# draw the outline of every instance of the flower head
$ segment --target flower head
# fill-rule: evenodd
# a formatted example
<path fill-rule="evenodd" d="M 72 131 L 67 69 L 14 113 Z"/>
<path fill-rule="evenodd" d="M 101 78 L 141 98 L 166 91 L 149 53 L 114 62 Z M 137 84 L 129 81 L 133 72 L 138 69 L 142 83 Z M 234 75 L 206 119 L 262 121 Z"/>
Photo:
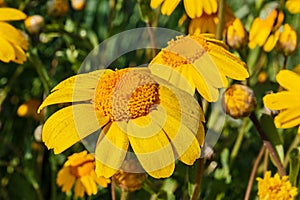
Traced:
<path fill-rule="evenodd" d="M 279 39 L 277 45 L 278 49 L 286 56 L 291 54 L 295 52 L 296 50 L 297 45 L 298 41 L 297 38 L 297 34 L 295 30 L 288 24 L 285 24 L 283 28 L 283 30 L 279 37 Z"/>
<path fill-rule="evenodd" d="M 104 187 L 107 187 L 107 184 L 110 183 L 110 179 L 107 179 L 103 177 L 97 177 L 95 170 L 95 159 L 92 155 L 87 153 L 87 151 L 83 151 L 79 153 L 75 153 L 68 157 L 68 159 L 65 163 L 62 169 L 58 172 L 56 181 L 58 185 L 62 187 L 62 192 L 69 192 L 72 188 L 75 183 L 74 191 L 75 189 L 75 197 L 83 197 L 85 193 L 90 196 L 97 193 L 98 189 L 97 190 L 97 185 Z"/>
<path fill-rule="evenodd" d="M 0 54 L 0 61 L 6 62 L 7 63 L 11 61 L 16 62 L 14 63 L 22 64 L 27 59 L 24 50 L 27 50 L 28 46 L 28 43 L 26 39 L 22 33 L 11 25 L 5 22 L 6 21 L 22 20 L 26 18 L 26 15 L 22 12 L 16 9 L 10 8 L 0 8 L 0 47 L 1 45 Z"/>
<path fill-rule="evenodd" d="M 222 106 L 224 110 L 226 113 L 234 118 L 239 118 L 247 116 L 251 114 L 255 108 L 256 104 L 256 100 L 254 94 L 254 92 L 248 87 L 243 85 L 237 84 L 235 84 L 226 89 L 225 93 L 223 95 L 222 102 Z"/>
<path fill-rule="evenodd" d="M 227 77 L 239 80 L 245 80 L 249 75 L 245 63 L 240 60 L 227 50 L 227 46 L 222 41 L 216 40 L 212 34 L 202 34 L 200 35 L 191 35 L 178 37 L 175 41 L 173 40 L 169 42 L 167 47 L 162 50 L 151 62 L 149 67 L 153 74 L 165 79 L 180 88 L 194 95 L 195 88 L 207 101 L 216 101 L 219 95 L 218 88 L 222 88 L 228 85 Z"/>
<path fill-rule="evenodd" d="M 176 158 L 191 166 L 200 155 L 200 147 L 203 143 L 204 132 L 202 122 L 204 117 L 201 109 L 196 100 L 185 92 L 174 87 L 165 81 L 153 76 L 148 68 L 127 68 L 115 71 L 109 70 L 99 70 L 91 73 L 78 75 L 65 80 L 56 86 L 40 106 L 39 110 L 48 105 L 67 102 L 74 102 L 73 105 L 62 109 L 53 114 L 46 122 L 43 128 L 42 138 L 48 148 L 53 149 L 55 153 L 60 153 L 75 143 L 88 136 L 92 137 L 94 132 L 98 133 L 92 146 L 94 150 L 96 159 L 96 171 L 99 176 L 111 177 L 120 169 L 125 158 L 133 154 L 146 172 L 155 178 L 168 177 L 172 174 L 175 166 L 174 162 Z"/>
<path fill-rule="evenodd" d="M 184 0 L 184 4 L 185 10 L 189 17 L 192 18 L 200 17 L 203 13 L 205 13 L 209 15 L 217 12 L 218 5 L 217 0 Z M 161 10 L 162 14 L 169 15 L 172 13 L 180 2 L 180 0 L 151 0 L 150 6 L 154 9 L 161 5 L 162 4 Z"/>
<path fill-rule="evenodd" d="M 292 71 L 286 70 L 281 70 L 276 77 L 277 82 L 286 90 L 271 94 L 266 95 L 263 99 L 264 105 L 270 109 L 275 110 L 280 110 L 279 114 L 274 118 L 274 122 L 277 128 L 290 128 L 296 126 L 300 124 L 300 103 L 299 105 L 300 97 L 300 75 Z M 300 135 L 300 126 L 297 133 Z"/>
<path fill-rule="evenodd" d="M 287 9 L 290 13 L 295 14 L 300 13 L 300 0 L 287 0 L 285 4 L 285 5 Z"/>
<path fill-rule="evenodd" d="M 40 15 L 34 15 L 30 16 L 26 19 L 24 23 L 27 30 L 30 34 L 35 34 L 39 33 L 42 28 L 43 27 L 45 22 L 44 23 L 44 18 Z"/>
<path fill-rule="evenodd" d="M 230 47 L 234 49 L 239 49 L 243 47 L 246 43 L 248 39 L 248 36 L 246 31 L 241 21 L 237 18 L 236 19 L 231 21 L 228 25 L 226 32 L 226 41 L 229 46 Z"/>
<path fill-rule="evenodd" d="M 261 178 L 257 178 L 258 184 L 258 195 L 259 199 L 264 200 L 271 200 L 275 199 L 288 200 L 293 200 L 296 195 L 297 195 L 297 188 L 292 186 L 289 180 L 288 181 L 288 176 L 283 176 L 282 178 L 276 173 L 274 177 L 271 177 L 271 173 L 272 172 L 268 171 L 265 174 L 263 179 Z"/>
<path fill-rule="evenodd" d="M 256 46 L 263 47 L 264 51 L 268 52 L 272 50 L 275 46 L 278 40 L 280 33 L 279 29 L 284 19 L 284 14 L 283 12 L 276 9 L 275 9 L 270 12 L 270 14 L 264 19 L 260 18 L 256 18 L 253 23 L 250 29 L 249 34 L 249 40 L 248 47 L 252 49 L 256 47 Z"/>

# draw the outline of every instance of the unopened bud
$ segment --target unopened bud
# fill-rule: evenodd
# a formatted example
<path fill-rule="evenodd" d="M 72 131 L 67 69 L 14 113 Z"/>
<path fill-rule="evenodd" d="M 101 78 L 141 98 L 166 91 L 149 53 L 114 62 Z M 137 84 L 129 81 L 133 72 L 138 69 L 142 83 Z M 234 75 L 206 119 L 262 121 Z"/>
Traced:
<path fill-rule="evenodd" d="M 32 15 L 34 16 L 30 16 L 25 20 L 24 24 L 25 23 L 26 30 L 31 34 L 35 34 L 39 33 L 41 29 L 44 25 L 44 18 L 42 16 L 38 15 Z"/>
<path fill-rule="evenodd" d="M 236 19 L 230 22 L 227 29 L 226 34 L 226 41 L 229 46 L 230 47 L 234 49 L 239 49 L 243 47 L 247 42 L 248 38 L 247 33 L 241 21 L 237 18 Z"/>
<path fill-rule="evenodd" d="M 86 0 L 71 0 L 71 5 L 74 10 L 78 10 L 78 11 L 83 9 L 85 6 Z"/>
<path fill-rule="evenodd" d="M 65 16 L 69 9 L 68 3 L 67 0 L 50 0 L 47 2 L 47 6 L 48 12 L 49 14 L 55 17 L 61 17 Z"/>
<path fill-rule="evenodd" d="M 229 115 L 234 118 L 240 118 L 248 116 L 252 113 L 256 106 L 256 101 L 253 90 L 246 86 L 238 84 L 235 84 L 231 86 L 224 92 L 222 100 L 222 106 L 225 112 Z"/>
<path fill-rule="evenodd" d="M 278 44 L 277 42 L 277 46 L 279 50 L 279 51 L 283 52 L 284 55 L 287 56 L 295 52 L 295 51 L 297 47 L 297 34 L 296 32 L 289 24 L 285 24 L 283 28 L 283 30 L 279 37 Z"/>

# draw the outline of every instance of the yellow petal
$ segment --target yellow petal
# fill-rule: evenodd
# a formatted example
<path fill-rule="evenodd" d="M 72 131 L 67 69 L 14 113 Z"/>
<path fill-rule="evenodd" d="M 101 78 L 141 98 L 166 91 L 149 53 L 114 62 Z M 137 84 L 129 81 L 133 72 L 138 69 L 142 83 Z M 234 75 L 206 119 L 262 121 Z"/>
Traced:
<path fill-rule="evenodd" d="M 299 87 L 300 79 L 300 75 L 292 71 L 288 70 L 282 70 L 276 75 L 276 79 L 279 84 L 286 89 L 289 90 L 297 92 L 299 92 L 300 86 Z"/>
<path fill-rule="evenodd" d="M 4 38 L 0 37 L 0 47 L 1 45 L 0 54 L 0 60 L 7 63 L 8 62 L 14 59 L 15 57 L 15 52 L 13 46 Z"/>
<path fill-rule="evenodd" d="M 15 57 L 12 61 L 17 63 L 19 64 L 23 64 L 27 59 L 26 55 L 21 47 L 17 46 L 13 46 L 15 53 Z"/>
<path fill-rule="evenodd" d="M 94 132 L 107 123 L 108 119 L 102 119 L 102 121 L 97 120 L 96 115 L 94 111 L 93 105 L 89 104 L 79 104 L 64 108 L 51 115 L 44 125 L 43 127 L 42 138 L 46 145 L 50 149 L 54 148 L 54 153 L 60 153 L 74 144 L 85 137 Z"/>
<path fill-rule="evenodd" d="M 151 0 L 150 4 L 151 8 L 155 9 L 156 8 L 160 5 L 161 5 L 164 0 Z"/>
<path fill-rule="evenodd" d="M 264 51 L 269 52 L 274 48 L 279 38 L 280 33 L 278 29 L 275 33 L 270 35 L 267 40 L 263 47 Z"/>
<path fill-rule="evenodd" d="M 190 0 L 184 0 L 184 4 L 185 10 L 189 17 L 193 19 L 193 18 L 198 17 L 200 17 L 202 14 L 202 5 L 200 1 Z M 197 9 L 199 9 L 198 13 L 197 10 Z"/>
<path fill-rule="evenodd" d="M 179 161 L 180 160 L 186 164 L 191 165 L 195 162 L 196 159 L 200 157 L 200 146 L 196 137 L 197 129 L 196 127 L 196 130 L 191 130 L 179 121 L 178 121 L 166 113 L 162 107 L 157 107 L 157 110 L 152 111 L 150 115 L 153 120 L 156 123 L 162 128 L 170 140 L 171 144 L 175 148 L 176 152 L 176 157 L 179 157 Z M 202 124 L 200 123 L 196 124 L 202 126 Z"/>
<path fill-rule="evenodd" d="M 132 148 L 138 159 L 145 170 L 150 175 L 155 178 L 163 178 L 171 176 L 174 170 L 175 166 L 174 161 L 174 155 L 172 147 L 167 137 L 161 128 L 157 124 L 153 123 L 149 123 L 145 124 L 145 121 L 149 121 L 144 117 L 140 117 L 130 121 L 127 128 L 128 136 L 129 140 Z"/>
<path fill-rule="evenodd" d="M 209 15 L 216 12 L 217 10 L 217 1 L 215 0 L 208 0 L 206 1 L 202 1 L 204 5 L 203 6 L 204 12 L 208 14 Z"/>
<path fill-rule="evenodd" d="M 105 188 L 109 185 L 107 184 L 110 183 L 110 179 L 108 179 L 102 176 L 98 177 L 97 176 L 94 170 L 93 172 L 92 170 L 91 175 L 96 183 L 102 187 Z"/>
<path fill-rule="evenodd" d="M 23 49 L 27 49 L 28 47 L 28 43 L 25 38 L 21 33 L 21 32 L 11 25 L 7 23 L 3 22 L 0 22 L 0 37 L 1 37 L 7 40 L 13 44 L 16 45 L 20 46 Z"/>
<path fill-rule="evenodd" d="M 300 127 L 299 125 L 297 133 L 299 137 L 300 135 Z"/>
<path fill-rule="evenodd" d="M 4 21 L 17 20 L 21 20 L 26 18 L 27 17 L 26 14 L 25 15 L 22 11 L 12 8 L 0 8 L 0 21 Z"/>
<path fill-rule="evenodd" d="M 70 171 L 69 167 L 64 167 L 58 172 L 57 176 L 56 181 L 59 186 L 62 186 L 62 190 L 63 192 L 67 192 L 70 191 L 75 181 L 75 176 L 73 176 L 70 172 Z"/>
<path fill-rule="evenodd" d="M 115 174 L 118 169 L 120 168 L 128 150 L 129 142 L 126 134 L 124 128 L 126 125 L 122 122 L 113 122 L 110 126 L 106 126 L 101 133 L 100 138 L 96 147 L 95 155 L 96 161 L 96 172 L 97 176 L 103 176 L 106 178 L 108 178 Z"/>
<path fill-rule="evenodd" d="M 161 8 L 161 10 L 162 14 L 169 15 L 174 11 L 178 4 L 179 4 L 180 0 L 165 0 Z"/>
<path fill-rule="evenodd" d="M 83 197 L 85 192 L 85 188 L 83 184 L 81 183 L 80 179 L 76 179 L 78 180 L 76 181 L 74 191 L 75 189 L 75 197 Z"/>
<path fill-rule="evenodd" d="M 85 188 L 86 193 L 90 196 L 93 194 L 96 194 L 97 192 L 97 188 L 96 184 L 93 180 L 89 175 L 85 175 L 87 176 L 84 176 L 80 178 L 81 182 Z"/>
<path fill-rule="evenodd" d="M 279 110 L 288 108 L 292 108 L 298 105 L 299 105 L 300 99 L 300 97 L 296 95 L 293 93 L 286 91 L 281 92 L 267 95 L 263 98 L 264 105 L 268 108 L 274 110 Z"/>
<path fill-rule="evenodd" d="M 274 121 L 277 127 L 280 128 L 290 128 L 295 126 L 299 124 L 300 124 L 300 106 L 295 107 L 291 108 L 282 111 L 276 116 Z"/>
<path fill-rule="evenodd" d="M 66 89 L 57 90 L 48 95 L 47 97 L 40 106 L 37 112 L 40 113 L 41 110 L 47 106 L 60 103 L 68 103 L 73 102 L 86 101 L 91 100 L 94 96 L 95 90 L 91 89 L 76 88 L 75 87 L 73 91 L 71 88 L 64 88 Z"/>

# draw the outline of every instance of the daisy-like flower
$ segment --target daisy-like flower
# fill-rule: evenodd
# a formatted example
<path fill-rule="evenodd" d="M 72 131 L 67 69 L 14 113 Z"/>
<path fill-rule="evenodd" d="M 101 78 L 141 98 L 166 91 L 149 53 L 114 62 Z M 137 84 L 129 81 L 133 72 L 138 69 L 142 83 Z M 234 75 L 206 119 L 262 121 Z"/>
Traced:
<path fill-rule="evenodd" d="M 178 87 L 193 95 L 196 89 L 208 102 L 217 101 L 219 93 L 217 89 L 227 87 L 228 83 L 226 76 L 237 80 L 245 80 L 249 75 L 245 63 L 228 51 L 227 46 L 221 41 L 214 38 L 214 35 L 210 34 L 202 34 L 200 35 L 190 35 L 183 37 L 182 35 L 175 40 L 171 40 L 166 48 L 162 49 L 159 53 L 151 62 L 149 66 L 152 73 L 167 80 Z"/>
<path fill-rule="evenodd" d="M 120 169 L 124 160 L 130 153 L 134 153 L 143 168 L 147 173 L 156 178 L 169 177 L 173 172 L 175 165 L 174 161 L 177 158 L 185 164 L 192 165 L 196 159 L 200 157 L 200 148 L 203 143 L 204 133 L 202 122 L 204 118 L 202 111 L 196 100 L 189 94 L 152 75 L 148 68 L 129 68 L 115 71 L 109 70 L 100 70 L 90 73 L 77 75 L 65 80 L 56 86 L 40 106 L 39 111 L 48 105 L 73 101 L 73 105 L 62 109 L 53 114 L 43 126 L 42 139 L 49 149 L 54 149 L 54 153 L 60 153 L 75 143 L 88 136 L 100 129 L 100 134 L 94 142 L 94 148 L 96 160 L 96 172 L 98 176 L 111 177 Z M 131 148 L 133 152 L 128 152 Z"/>
<path fill-rule="evenodd" d="M 68 160 L 64 164 L 62 169 L 58 172 L 56 181 L 58 185 L 62 187 L 62 192 L 69 192 L 72 188 L 75 183 L 74 192 L 75 190 L 75 197 L 83 197 L 85 193 L 89 196 L 97 194 L 98 191 L 97 186 L 98 185 L 102 187 L 107 187 L 108 183 L 110 183 L 110 179 L 102 177 L 97 177 L 95 170 L 95 159 L 93 155 L 87 153 L 87 151 L 83 151 L 79 153 L 75 153 L 68 157 Z"/>
<path fill-rule="evenodd" d="M 264 105 L 268 108 L 274 110 L 280 110 L 279 114 L 274 118 L 274 122 L 277 128 L 290 128 L 296 126 L 300 124 L 300 84 L 299 86 L 300 80 L 300 75 L 292 71 L 286 70 L 281 70 L 276 77 L 277 82 L 286 90 L 271 94 L 266 95 L 263 99 Z M 300 126 L 298 129 L 298 133 L 300 136 Z"/>
<path fill-rule="evenodd" d="M 7 63 L 11 61 L 16 62 L 14 63 L 22 64 L 27 59 L 24 50 L 28 50 L 28 43 L 26 39 L 22 33 L 11 25 L 5 22 L 5 21 L 9 21 L 22 20 L 26 18 L 26 15 L 22 12 L 16 9 L 10 8 L 0 8 L 0 47 L 1 45 L 0 54 L 0 61 L 6 62 Z"/>
<path fill-rule="evenodd" d="M 287 56 L 295 52 L 297 48 L 297 44 L 298 42 L 297 37 L 297 33 L 289 24 L 285 24 L 283 27 L 283 31 L 281 33 L 278 41 L 277 46 L 279 50 L 279 51 L 283 52 L 284 55 Z"/>
<path fill-rule="evenodd" d="M 256 46 L 263 47 L 264 51 L 269 52 L 274 48 L 279 38 L 280 33 L 279 29 L 284 19 L 284 14 L 283 12 L 276 9 L 275 9 L 270 12 L 270 14 L 264 19 L 260 18 L 256 18 L 253 23 L 250 29 L 249 34 L 249 41 L 248 45 L 250 49 L 252 49 L 256 47 Z"/>
<path fill-rule="evenodd" d="M 208 14 L 209 15 L 217 12 L 218 4 L 217 0 L 183 0 L 186 13 L 187 13 L 190 18 L 194 18 L 199 17 L 204 13 Z M 161 5 L 161 13 L 165 15 L 169 15 L 173 12 L 180 2 L 180 0 L 151 0 L 150 6 L 154 9 Z"/>
<path fill-rule="evenodd" d="M 297 194 L 297 188 L 292 186 L 289 180 L 288 176 L 283 176 L 282 178 L 276 173 L 274 177 L 271 177 L 271 173 L 272 172 L 268 171 L 265 174 L 263 179 L 261 178 L 257 178 L 258 184 L 258 196 L 260 200 L 273 200 L 277 199 L 286 200 L 293 200 L 294 198 Z"/>
<path fill-rule="evenodd" d="M 287 0 L 285 5 L 287 9 L 290 13 L 295 14 L 300 13 L 300 0 Z"/>

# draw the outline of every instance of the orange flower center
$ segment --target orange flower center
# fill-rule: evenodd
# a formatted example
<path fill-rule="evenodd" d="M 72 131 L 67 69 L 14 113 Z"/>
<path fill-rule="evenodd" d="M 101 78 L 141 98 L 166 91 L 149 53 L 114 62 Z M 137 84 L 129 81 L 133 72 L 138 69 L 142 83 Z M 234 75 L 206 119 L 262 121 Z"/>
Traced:
<path fill-rule="evenodd" d="M 139 70 L 122 69 L 111 73 L 105 74 L 101 77 L 96 90 L 95 102 L 95 106 L 98 111 L 103 113 L 104 115 L 109 116 L 112 121 L 125 121 L 147 115 L 150 111 L 151 107 L 159 101 L 158 94 L 158 85 L 149 75 L 149 74 Z"/>
<path fill-rule="evenodd" d="M 69 167 L 70 173 L 76 177 L 78 178 L 83 176 L 88 175 L 95 169 L 95 162 L 90 160 L 89 160 L 87 161 L 86 161 L 78 165 L 70 166 Z"/>

